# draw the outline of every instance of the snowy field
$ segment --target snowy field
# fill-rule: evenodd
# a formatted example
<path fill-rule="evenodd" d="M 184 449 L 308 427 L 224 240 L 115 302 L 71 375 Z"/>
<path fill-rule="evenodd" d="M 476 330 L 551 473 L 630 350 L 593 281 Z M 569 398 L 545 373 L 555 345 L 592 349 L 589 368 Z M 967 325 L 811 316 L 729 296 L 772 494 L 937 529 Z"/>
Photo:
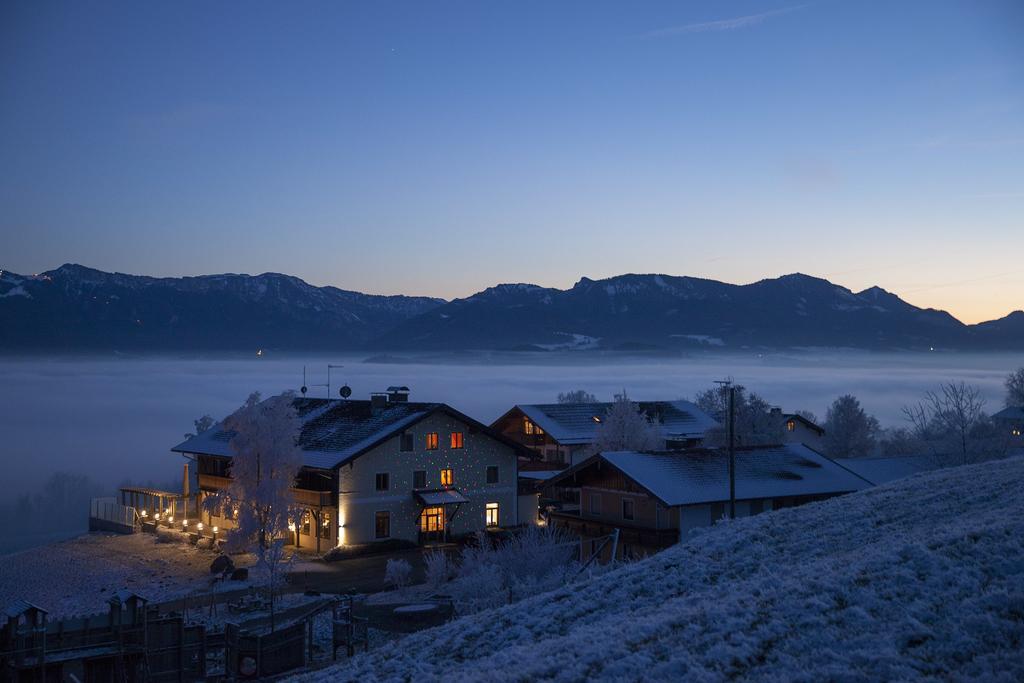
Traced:
<path fill-rule="evenodd" d="M 411 635 L 390 646 L 295 681 L 373 680 L 768 680 L 772 681 L 897 680 L 1024 681 L 1024 458 L 927 473 L 839 499 L 738 520 L 696 533 L 687 543 L 583 583 Z"/>
<path fill-rule="evenodd" d="M 180 543 L 158 543 L 152 534 L 119 535 L 113 534 L 88 534 L 77 538 L 0 557 L 0 606 L 21 598 L 49 611 L 52 618 L 87 614 L 107 610 L 107 600 L 119 590 L 132 590 L 153 602 L 163 602 L 196 593 L 248 587 L 249 583 L 231 582 L 213 584 L 208 567 L 217 554 Z"/>

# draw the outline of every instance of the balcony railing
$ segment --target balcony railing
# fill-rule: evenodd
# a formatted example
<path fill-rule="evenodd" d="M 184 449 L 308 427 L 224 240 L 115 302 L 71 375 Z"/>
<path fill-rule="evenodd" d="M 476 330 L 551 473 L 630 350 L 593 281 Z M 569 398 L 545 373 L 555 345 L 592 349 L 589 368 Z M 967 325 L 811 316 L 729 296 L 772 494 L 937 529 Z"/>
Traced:
<path fill-rule="evenodd" d="M 297 488 L 291 488 L 292 492 L 298 505 L 313 507 L 331 507 L 335 505 L 335 494 L 330 491 L 319 491 Z M 198 474 L 198 483 L 201 490 L 218 491 L 228 488 L 232 482 L 231 478 L 214 475 Z"/>

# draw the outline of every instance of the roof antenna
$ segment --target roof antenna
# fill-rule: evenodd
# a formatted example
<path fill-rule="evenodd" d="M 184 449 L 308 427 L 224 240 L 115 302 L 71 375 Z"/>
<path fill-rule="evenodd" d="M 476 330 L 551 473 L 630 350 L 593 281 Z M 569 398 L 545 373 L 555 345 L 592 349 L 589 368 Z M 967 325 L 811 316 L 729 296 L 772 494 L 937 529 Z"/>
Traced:
<path fill-rule="evenodd" d="M 303 369 L 303 381 L 302 385 L 300 389 L 301 394 L 302 394 L 304 398 L 306 394 L 308 390 L 306 384 L 306 367 L 304 364 Z"/>
<path fill-rule="evenodd" d="M 339 364 L 337 365 L 327 364 L 327 373 L 328 377 L 327 384 L 327 397 L 329 400 L 331 393 L 330 387 L 331 385 L 331 370 L 343 368 L 344 366 Z M 342 395 L 342 398 L 346 398 L 346 396 Z M 349 395 L 351 392 L 349 389 Z M 341 391 L 338 392 L 341 393 Z"/>

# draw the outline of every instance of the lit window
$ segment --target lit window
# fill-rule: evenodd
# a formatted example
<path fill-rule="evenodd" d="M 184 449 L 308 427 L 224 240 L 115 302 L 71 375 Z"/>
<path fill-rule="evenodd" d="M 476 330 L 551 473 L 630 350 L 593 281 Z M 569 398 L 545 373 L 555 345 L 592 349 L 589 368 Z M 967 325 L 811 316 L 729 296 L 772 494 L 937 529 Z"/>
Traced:
<path fill-rule="evenodd" d="M 597 423 L 601 423 L 603 421 L 602 420 L 600 416 L 595 415 L 595 416 L 592 417 L 593 422 Z"/>
<path fill-rule="evenodd" d="M 426 471 L 419 470 L 413 472 L 413 488 L 417 489 L 421 489 L 426 488 Z"/>
<path fill-rule="evenodd" d="M 386 511 L 375 513 L 375 539 L 385 539 L 390 537 L 390 513 Z"/>
<path fill-rule="evenodd" d="M 499 503 L 495 502 L 485 504 L 486 512 L 485 511 L 486 519 L 486 527 L 495 527 L 499 526 Z"/>
<path fill-rule="evenodd" d="M 1013 428 L 1011 431 L 1011 435 L 1016 437 L 1017 436 L 1021 436 L 1022 432 L 1023 431 L 1019 428 Z"/>
<path fill-rule="evenodd" d="M 630 499 L 622 499 L 622 516 L 624 520 L 634 520 L 634 501 Z"/>
<path fill-rule="evenodd" d="M 486 472 L 486 483 L 490 484 L 494 484 L 499 482 L 499 471 L 497 466 L 488 466 Z"/>
<path fill-rule="evenodd" d="M 377 473 L 375 483 L 377 491 L 385 491 L 389 489 L 389 473 Z"/>
<path fill-rule="evenodd" d="M 434 507 L 425 507 L 421 513 L 419 520 L 419 525 L 420 531 L 425 533 L 443 531 L 445 524 L 444 508 L 439 505 Z"/>
<path fill-rule="evenodd" d="M 450 437 L 450 447 L 453 449 L 460 449 L 464 447 L 464 437 L 463 432 L 451 432 Z"/>
<path fill-rule="evenodd" d="M 404 452 L 408 452 L 413 450 L 413 434 L 410 432 L 406 432 L 401 435 L 400 442 L 400 450 Z"/>
<path fill-rule="evenodd" d="M 320 527 L 319 526 L 318 535 L 320 539 L 330 539 L 330 513 L 324 511 Z"/>
<path fill-rule="evenodd" d="M 310 534 L 310 528 L 311 516 L 309 512 L 304 512 L 302 519 L 302 532 L 305 536 Z"/>
<path fill-rule="evenodd" d="M 440 478 L 442 487 L 449 487 L 453 485 L 453 470 L 449 468 L 441 469 Z"/>
<path fill-rule="evenodd" d="M 438 449 L 439 444 L 439 440 L 438 433 L 432 432 L 426 434 L 426 450 L 434 450 Z"/>
<path fill-rule="evenodd" d="M 529 435 L 534 434 L 534 425 L 529 419 L 524 417 L 523 420 L 523 428 L 524 434 Z"/>
<path fill-rule="evenodd" d="M 796 424 L 794 420 L 789 420 L 786 425 L 787 430 L 791 432 L 796 430 L 795 429 Z"/>

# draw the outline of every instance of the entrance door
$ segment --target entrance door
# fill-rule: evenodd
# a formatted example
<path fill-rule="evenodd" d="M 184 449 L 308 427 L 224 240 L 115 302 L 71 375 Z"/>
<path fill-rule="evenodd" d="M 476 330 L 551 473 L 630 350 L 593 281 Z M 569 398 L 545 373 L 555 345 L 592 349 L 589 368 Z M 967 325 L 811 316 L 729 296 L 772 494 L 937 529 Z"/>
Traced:
<path fill-rule="evenodd" d="M 435 506 L 433 507 L 425 507 L 421 513 L 419 520 L 419 528 L 421 541 L 436 540 L 443 540 L 445 524 L 445 516 L 443 506 Z"/>

